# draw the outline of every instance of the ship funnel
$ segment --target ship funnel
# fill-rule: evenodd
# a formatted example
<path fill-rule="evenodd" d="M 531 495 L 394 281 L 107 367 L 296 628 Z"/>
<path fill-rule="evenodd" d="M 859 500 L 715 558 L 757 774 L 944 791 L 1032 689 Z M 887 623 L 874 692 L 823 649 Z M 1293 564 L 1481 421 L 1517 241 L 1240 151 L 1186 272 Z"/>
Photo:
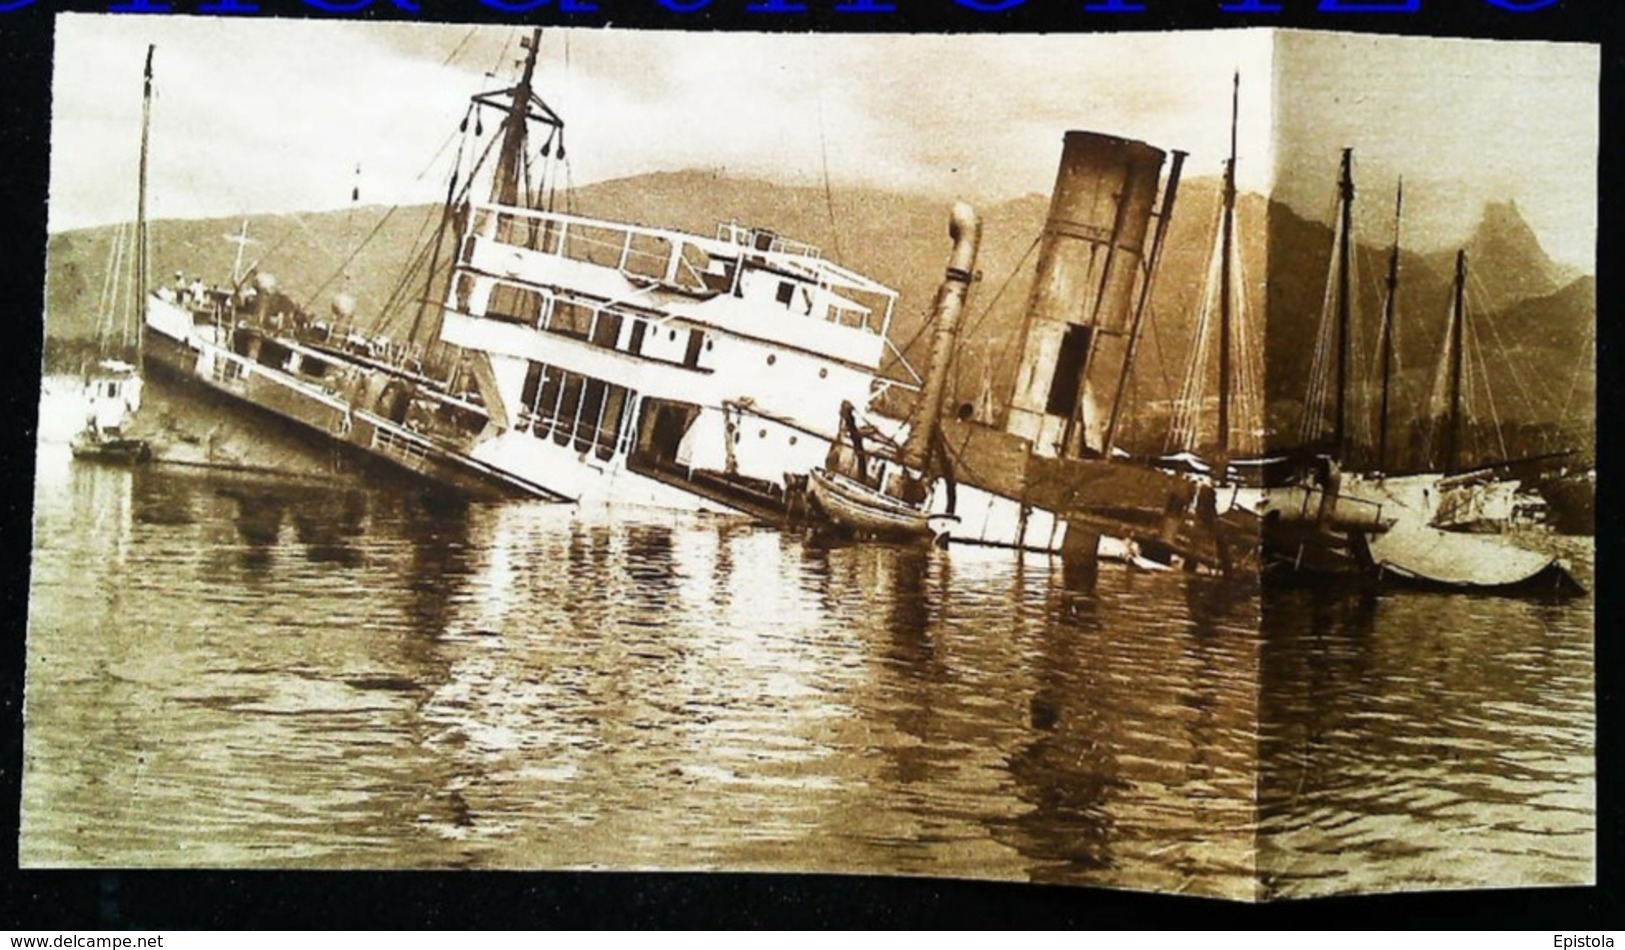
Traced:
<path fill-rule="evenodd" d="M 1138 308 L 1139 289 L 1148 276 L 1145 262 L 1152 257 L 1149 238 L 1167 153 L 1145 143 L 1096 133 L 1068 131 L 1049 212 L 1041 238 L 1035 280 L 1022 333 L 1022 355 L 1005 421 L 1006 431 L 1031 441 L 1036 454 L 1047 456 L 1089 456 L 1103 453 L 1109 418 L 1119 390 Z"/>
<path fill-rule="evenodd" d="M 975 266 L 980 244 L 982 224 L 973 207 L 965 202 L 957 202 L 951 211 L 949 231 L 953 247 L 944 278 L 937 294 L 932 321 L 935 325 L 929 366 L 920 396 L 910 420 L 910 434 L 903 447 L 902 456 L 905 465 L 925 471 L 934 444 L 957 345 L 957 336 L 963 308 L 975 275 Z"/>

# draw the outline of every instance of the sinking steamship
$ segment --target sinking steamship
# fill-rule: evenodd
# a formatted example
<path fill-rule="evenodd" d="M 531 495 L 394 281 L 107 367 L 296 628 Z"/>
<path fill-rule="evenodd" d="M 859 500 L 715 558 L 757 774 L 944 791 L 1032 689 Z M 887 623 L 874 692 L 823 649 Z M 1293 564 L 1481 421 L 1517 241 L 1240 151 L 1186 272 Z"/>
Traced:
<path fill-rule="evenodd" d="M 369 337 L 343 308 L 315 319 L 264 280 L 240 279 L 222 293 L 154 293 L 147 296 L 148 363 L 240 404 L 294 421 L 318 438 L 465 491 L 522 494 L 582 504 L 743 513 L 776 521 L 805 515 L 808 475 L 840 454 L 844 433 L 862 432 L 876 446 L 864 475 L 876 484 L 910 467 L 900 448 L 923 419 L 891 420 L 874 409 L 890 387 L 922 388 L 882 375 L 898 293 L 773 232 L 726 224 L 712 237 L 584 217 L 558 211 L 546 168 L 564 157 L 564 122 L 532 88 L 541 31 L 535 31 L 514 86 L 473 96 L 461 127 L 480 133 L 480 113 L 501 115 L 495 148 L 465 147 L 450 184 L 429 273 L 450 268 L 442 298 L 421 311 L 404 345 Z M 1136 541 L 1169 561 L 1233 568 L 1257 525 L 1227 525 L 1198 482 L 1115 457 L 1124 391 L 1185 156 L 1108 135 L 1068 132 L 1040 249 L 1014 392 L 992 420 L 942 414 L 939 397 L 928 415 L 941 456 L 925 491 L 958 542 L 1094 554 L 1102 537 Z"/>

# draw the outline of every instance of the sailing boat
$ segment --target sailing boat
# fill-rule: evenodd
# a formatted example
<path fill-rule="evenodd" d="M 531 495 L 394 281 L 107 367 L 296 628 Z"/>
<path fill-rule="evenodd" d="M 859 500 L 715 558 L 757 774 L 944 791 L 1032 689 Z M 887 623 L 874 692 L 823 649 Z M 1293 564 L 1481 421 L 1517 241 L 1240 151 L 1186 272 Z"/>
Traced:
<path fill-rule="evenodd" d="M 1352 207 L 1355 195 L 1352 148 L 1343 150 L 1339 188 L 1339 211 L 1334 276 L 1335 322 L 1324 318 L 1302 431 L 1305 443 L 1315 444 L 1328 382 L 1325 359 L 1335 358 L 1332 430 L 1322 465 L 1332 477 L 1322 488 L 1322 516 L 1339 510 L 1376 512 L 1377 523 L 1363 529 L 1357 520 L 1342 519 L 1362 563 L 1377 573 L 1420 586 L 1483 591 L 1573 593 L 1581 589 L 1561 559 L 1506 543 L 1470 537 L 1439 529 L 1436 505 L 1440 491 L 1453 484 L 1447 475 L 1438 473 L 1396 476 L 1388 475 L 1388 424 L 1399 270 L 1399 227 L 1403 206 L 1403 189 L 1397 192 L 1395 237 L 1389 260 L 1387 299 L 1379 340 L 1381 387 L 1375 472 L 1343 475 L 1340 468 L 1357 453 L 1349 427 L 1349 382 L 1352 347 L 1352 274 L 1355 250 L 1352 229 Z M 1451 366 L 1446 458 L 1454 460 L 1459 450 L 1463 329 L 1465 325 L 1466 254 L 1457 255 L 1451 338 Z"/>
<path fill-rule="evenodd" d="M 825 466 L 810 471 L 807 490 L 812 506 L 832 522 L 861 536 L 927 538 L 944 545 L 958 516 L 954 513 L 956 492 L 951 460 L 942 436 L 940 420 L 954 362 L 960 319 L 975 269 L 981 234 L 981 221 L 972 207 L 962 202 L 953 207 L 949 232 L 954 244 L 944 280 L 939 290 L 932 319 L 935 324 L 930 365 L 911 417 L 908 435 L 895 462 L 870 459 L 850 402 L 842 406 L 842 425 L 848 441 L 833 445 Z M 932 496 L 940 491 L 947 511 L 932 513 Z"/>
<path fill-rule="evenodd" d="M 141 406 L 143 349 L 140 302 L 146 299 L 149 266 L 146 210 L 148 155 L 152 93 L 152 63 L 154 48 L 149 45 L 144 68 L 143 110 L 139 164 L 137 212 L 133 240 L 133 260 L 129 264 L 133 278 L 133 299 L 124 286 L 124 244 L 122 237 L 115 239 L 110 269 L 101 304 L 104 318 L 98 332 L 98 361 L 86 376 L 88 411 L 85 427 L 72 439 L 71 450 L 74 458 L 122 464 L 146 462 L 153 456 L 148 441 L 129 434 L 129 427 Z"/>
<path fill-rule="evenodd" d="M 1354 507 L 1338 492 L 1339 472 L 1326 458 L 1295 459 L 1262 457 L 1262 365 L 1246 309 L 1237 219 L 1238 136 L 1240 73 L 1233 78 L 1230 150 L 1225 166 L 1207 278 L 1185 372 L 1173 412 L 1164 455 L 1155 461 L 1164 470 L 1183 473 L 1212 487 L 1216 505 L 1236 535 L 1250 528 L 1258 537 L 1263 568 L 1276 572 L 1284 565 L 1292 572 L 1357 572 L 1367 567 L 1360 533 L 1382 528 L 1375 512 Z M 1217 352 L 1217 428 L 1209 442 L 1205 427 L 1211 417 L 1206 396 L 1215 348 Z"/>

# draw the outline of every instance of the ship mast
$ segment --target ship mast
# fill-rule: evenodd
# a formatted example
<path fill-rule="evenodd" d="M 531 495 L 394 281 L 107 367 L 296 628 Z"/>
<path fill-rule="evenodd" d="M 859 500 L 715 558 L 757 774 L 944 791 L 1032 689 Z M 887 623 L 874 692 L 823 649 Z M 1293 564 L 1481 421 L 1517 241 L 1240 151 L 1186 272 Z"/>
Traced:
<path fill-rule="evenodd" d="M 1444 465 L 1445 473 L 1450 474 L 1458 471 L 1461 434 L 1461 409 L 1464 362 L 1465 287 L 1467 266 L 1467 254 L 1464 249 L 1457 254 L 1454 293 L 1454 302 L 1450 335 L 1451 356 L 1450 381 L 1450 404 Z"/>
<path fill-rule="evenodd" d="M 1218 429 L 1220 472 L 1224 471 L 1230 456 L 1232 353 L 1232 258 L 1234 251 L 1236 199 L 1237 127 L 1239 115 L 1239 70 L 1233 80 L 1229 159 L 1225 168 L 1221 249 L 1219 355 Z"/>
<path fill-rule="evenodd" d="M 144 335 L 145 311 L 150 279 L 149 262 L 147 207 L 150 127 L 153 90 L 153 61 L 155 45 L 149 43 L 144 68 L 142 131 L 140 141 L 136 230 L 137 253 L 136 262 L 135 344 L 136 352 L 135 364 L 138 371 L 142 368 L 144 356 Z"/>
<path fill-rule="evenodd" d="M 1403 178 L 1397 186 L 1393 243 L 1391 249 L 1387 280 L 1387 296 L 1381 328 L 1380 361 L 1381 392 L 1378 424 L 1379 428 L 1376 468 L 1380 472 L 1387 472 L 1388 458 L 1389 412 L 1395 324 L 1397 312 L 1397 297 L 1400 279 L 1400 249 L 1403 197 Z"/>
<path fill-rule="evenodd" d="M 521 42 L 527 52 L 519 81 L 511 90 L 511 99 L 504 123 L 502 145 L 493 185 L 492 199 L 501 205 L 516 206 L 520 204 L 524 174 L 524 159 L 528 136 L 528 121 L 532 95 L 534 74 L 541 37 L 541 27 L 536 27 L 529 38 Z"/>
<path fill-rule="evenodd" d="M 1351 286 L 1351 269 L 1353 258 L 1352 222 L 1355 191 L 1352 169 L 1353 150 L 1347 147 L 1343 151 L 1340 181 L 1340 232 L 1338 246 L 1337 310 L 1338 332 L 1334 432 L 1334 451 L 1341 458 L 1347 453 L 1346 403 L 1350 349 L 1350 328 L 1352 313 Z"/>
<path fill-rule="evenodd" d="M 1156 215 L 1157 223 L 1151 245 L 1151 254 L 1147 260 L 1128 340 L 1127 348 L 1109 418 L 1106 435 L 1103 445 L 1103 454 L 1110 459 L 1116 445 L 1129 382 L 1146 322 L 1146 315 L 1159 267 L 1167 231 L 1179 189 L 1184 163 L 1188 156 L 1185 151 L 1172 151 L 1171 166 L 1163 191 L 1162 201 Z"/>

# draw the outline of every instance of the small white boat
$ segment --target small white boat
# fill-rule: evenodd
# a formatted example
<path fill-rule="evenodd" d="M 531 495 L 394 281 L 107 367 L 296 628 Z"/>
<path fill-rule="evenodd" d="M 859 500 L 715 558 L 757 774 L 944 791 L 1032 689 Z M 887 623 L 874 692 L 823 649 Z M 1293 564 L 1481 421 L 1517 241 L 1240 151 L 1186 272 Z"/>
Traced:
<path fill-rule="evenodd" d="M 959 518 L 954 514 L 928 513 L 921 505 L 911 504 L 846 476 L 822 468 L 810 472 L 808 492 L 815 505 L 830 520 L 864 536 L 902 538 L 929 538 L 935 543 L 945 543 Z"/>

